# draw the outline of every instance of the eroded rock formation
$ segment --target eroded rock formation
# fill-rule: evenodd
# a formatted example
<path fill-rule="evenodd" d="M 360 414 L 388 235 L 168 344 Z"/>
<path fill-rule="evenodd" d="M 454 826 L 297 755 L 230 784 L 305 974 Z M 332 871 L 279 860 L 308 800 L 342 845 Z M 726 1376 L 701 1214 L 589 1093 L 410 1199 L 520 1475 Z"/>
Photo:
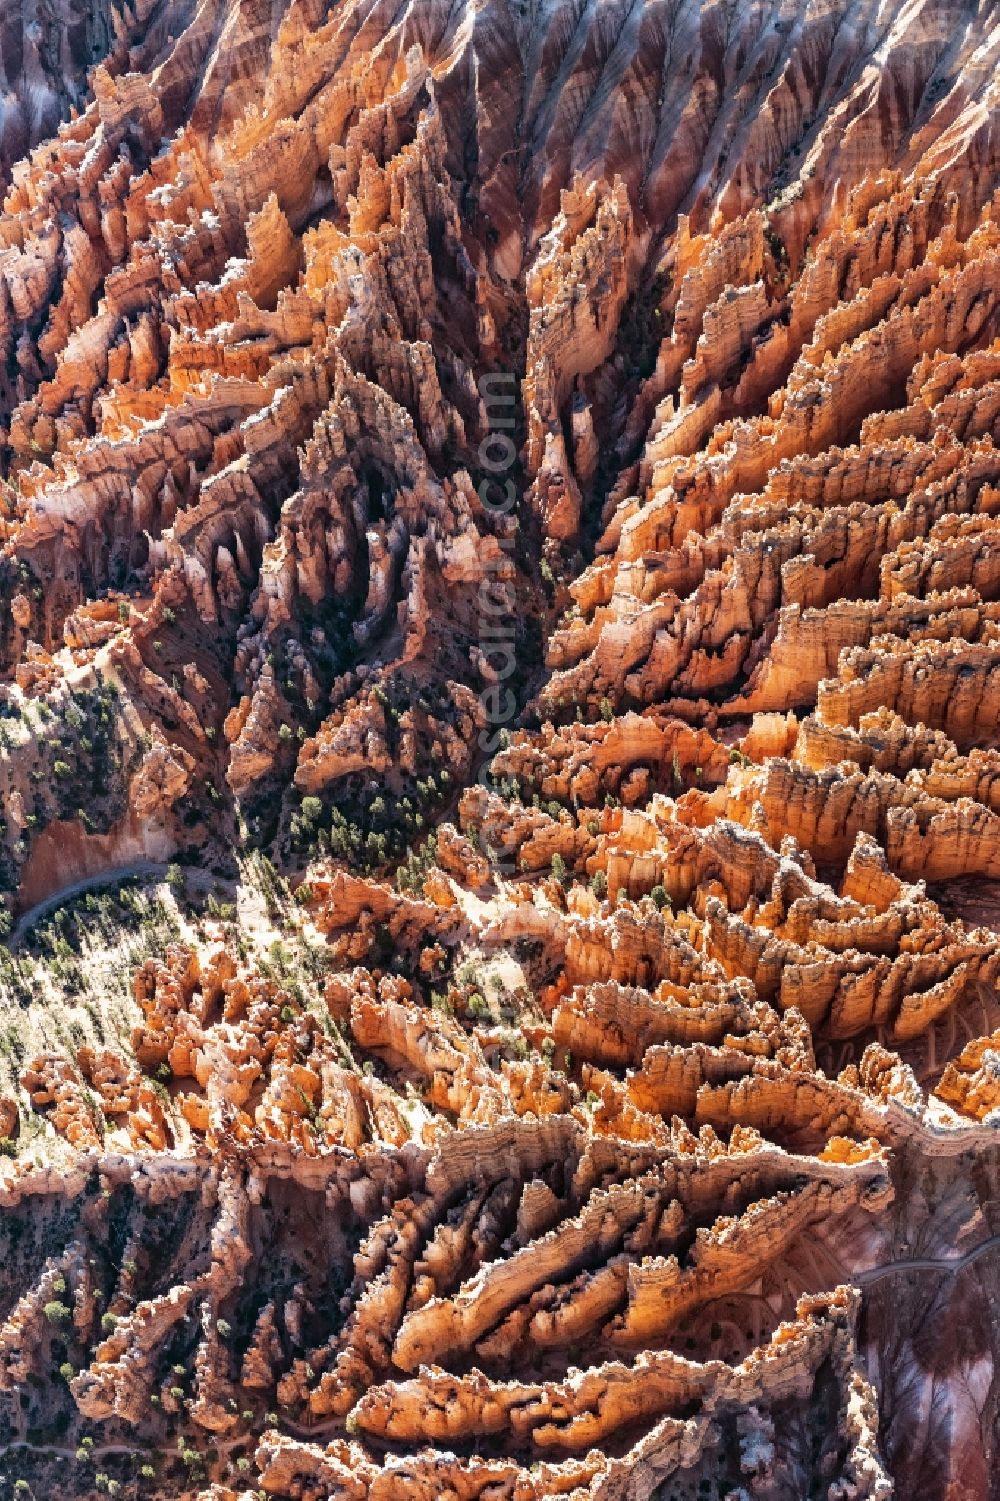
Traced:
<path fill-rule="evenodd" d="M 0 874 L 8 923 L 61 890 L 181 855 L 170 890 L 233 878 L 236 902 L 204 906 L 151 952 L 97 1022 L 63 985 L 66 937 L 31 1005 L 57 1013 L 42 1047 L 9 1030 L 0 1116 L 0 1473 L 43 1493 L 301 1501 L 650 1501 L 665 1498 L 988 1501 L 998 1462 L 1000 1325 L 989 1297 L 998 1246 L 1000 795 L 1000 33 L 988 8 L 951 0 L 787 0 L 777 7 L 600 0 L 170 3 L 27 25 L 33 49 L 0 48 L 8 84 L 0 156 L 13 167 L 0 221 Z M 264 848 L 293 883 L 296 902 L 254 896 L 246 872 Z"/>

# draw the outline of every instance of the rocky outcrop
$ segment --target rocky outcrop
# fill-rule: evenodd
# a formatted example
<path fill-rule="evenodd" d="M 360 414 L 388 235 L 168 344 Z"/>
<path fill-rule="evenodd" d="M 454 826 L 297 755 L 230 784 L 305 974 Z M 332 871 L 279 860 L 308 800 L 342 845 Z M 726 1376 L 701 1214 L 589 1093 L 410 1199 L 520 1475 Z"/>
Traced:
<path fill-rule="evenodd" d="M 594 4 L 568 18 L 475 11 L 454 31 L 439 5 L 394 27 L 372 64 L 373 26 L 355 6 L 331 23 L 299 10 L 246 42 L 180 3 L 167 20 L 128 15 L 64 33 L 73 67 L 40 71 L 74 93 L 74 67 L 105 25 L 108 57 L 81 112 L 19 167 L 0 231 L 8 379 L 1 402 L 15 488 L 5 501 L 4 546 L 12 586 L 2 657 L 30 693 L 87 664 L 120 677 L 155 753 L 133 793 L 181 841 L 197 838 L 219 798 L 236 797 L 256 837 L 273 838 L 275 792 L 337 804 L 350 828 L 371 824 L 367 863 L 399 858 L 421 819 L 469 774 L 484 726 L 483 704 L 514 671 L 514 700 L 527 672 L 525 618 L 543 602 L 535 567 L 517 543 L 511 485 L 538 519 L 558 593 L 576 547 L 605 515 L 596 561 L 569 585 L 578 616 L 551 635 L 544 709 L 676 703 L 679 718 L 703 720 L 705 701 L 755 709 L 808 705 L 845 645 L 878 652 L 913 598 L 929 603 L 959 587 L 990 599 L 989 496 L 996 493 L 991 113 L 977 113 L 991 54 L 963 12 L 947 62 L 926 38 L 951 34 L 946 0 L 922 0 L 920 22 L 892 21 L 871 88 L 858 79 L 877 17 L 866 4 L 847 36 L 817 2 L 775 32 L 753 17 L 675 16 L 665 48 L 652 21 L 630 21 L 614 44 Z M 900 651 L 865 677 L 872 693 L 912 693 Z M 940 724 L 965 749 L 968 710 L 956 701 Z M 640 800 L 648 767 L 636 765 L 624 795 Z M 487 613 L 510 624 L 501 642 L 482 625 Z M 967 701 L 977 688 L 956 656 Z"/>
<path fill-rule="evenodd" d="M 0 1108 L 0 1438 L 32 1487 L 78 1493 L 124 1485 L 214 1501 L 429 1501 L 633 1501 L 669 1495 L 987 1498 L 1000 1352 L 984 1288 L 996 1226 L 1000 761 L 1000 221 L 996 27 L 959 0 L 680 6 L 599 0 L 268 7 L 172 3 L 31 16 L 2 32 L 5 200 L 0 219 L 0 877 L 7 917 L 111 870 L 182 857 L 166 886 L 175 942 L 137 932 L 131 991 L 97 1007 L 80 976 L 118 985 L 119 939 L 65 936 L 0 965 L 7 1071 Z M 106 1472 L 87 1468 L 99 1425 Z"/>

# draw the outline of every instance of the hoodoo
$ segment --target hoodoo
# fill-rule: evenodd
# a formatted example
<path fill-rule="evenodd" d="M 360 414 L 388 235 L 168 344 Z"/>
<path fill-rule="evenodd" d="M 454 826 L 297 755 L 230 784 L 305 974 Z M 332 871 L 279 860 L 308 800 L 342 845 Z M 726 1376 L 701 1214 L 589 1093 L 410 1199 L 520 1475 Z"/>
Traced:
<path fill-rule="evenodd" d="M 26 1 L 0 31 L 0 949 L 0 1501 L 865 1501 L 994 1501 L 1000 1455 L 1000 17 L 976 0 L 248 0 Z"/>

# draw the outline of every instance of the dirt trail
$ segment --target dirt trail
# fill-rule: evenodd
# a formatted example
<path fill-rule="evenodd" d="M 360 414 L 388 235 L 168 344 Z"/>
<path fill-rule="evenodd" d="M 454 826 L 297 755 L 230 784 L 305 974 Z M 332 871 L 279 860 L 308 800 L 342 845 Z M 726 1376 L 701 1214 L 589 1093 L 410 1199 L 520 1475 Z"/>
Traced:
<path fill-rule="evenodd" d="M 882 1264 L 857 1275 L 851 1279 L 856 1286 L 867 1287 L 893 1274 L 909 1271 L 935 1271 L 953 1274 L 962 1270 L 989 1250 L 1000 1247 L 1000 1233 L 980 1243 L 958 1258 L 913 1258 Z"/>
<path fill-rule="evenodd" d="M 132 862 L 100 872 L 60 889 L 22 914 L 13 929 L 9 941 L 11 947 L 15 947 L 34 923 L 75 896 L 134 877 L 164 879 L 168 867 L 166 863 L 144 860 Z"/>

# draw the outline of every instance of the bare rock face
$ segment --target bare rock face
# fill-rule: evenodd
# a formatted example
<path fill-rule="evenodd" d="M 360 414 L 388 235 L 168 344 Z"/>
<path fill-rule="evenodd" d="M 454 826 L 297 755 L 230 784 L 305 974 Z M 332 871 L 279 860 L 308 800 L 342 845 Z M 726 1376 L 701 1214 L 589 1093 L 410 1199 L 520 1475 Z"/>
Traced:
<path fill-rule="evenodd" d="M 114 73 L 152 66 L 163 44 L 167 27 L 147 3 L 133 8 L 107 3 L 88 5 L 66 0 L 53 6 L 28 2 L 9 11 L 3 19 L 2 76 L 4 95 L 0 137 L 0 161 L 5 187 L 9 184 L 12 168 L 37 144 L 52 135 L 61 123 L 87 106 L 91 69 L 97 63 Z"/>
<path fill-rule="evenodd" d="M 1000 1115 L 1000 34 L 988 9 L 950 0 L 787 0 L 783 5 L 413 0 L 410 5 L 174 1 L 32 13 L 1 27 L 0 167 L 11 182 L 0 216 L 0 877 L 5 925 L 62 892 L 180 854 L 169 888 L 201 902 L 163 935 L 120 938 L 74 950 L 60 926 L 30 988 L 2 965 L 5 1077 L 0 1104 L 0 1501 L 9 1473 L 39 1495 L 299 1501 L 616 1501 L 989 1500 L 998 1466 Z M 80 965 L 106 986 L 105 1010 L 79 1003 Z M 232 904 L 209 889 L 240 859 Z"/>

